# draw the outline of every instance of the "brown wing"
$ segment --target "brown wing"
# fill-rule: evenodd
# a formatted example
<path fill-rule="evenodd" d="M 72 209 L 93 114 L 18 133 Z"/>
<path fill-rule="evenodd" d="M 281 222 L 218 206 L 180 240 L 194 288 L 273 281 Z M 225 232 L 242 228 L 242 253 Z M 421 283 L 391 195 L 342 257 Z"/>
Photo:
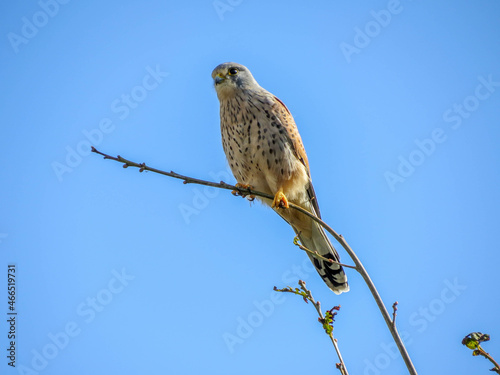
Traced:
<path fill-rule="evenodd" d="M 275 101 L 279 104 L 281 108 L 278 112 L 283 125 L 286 130 L 288 140 L 297 159 L 301 161 L 306 168 L 307 173 L 309 177 L 309 185 L 307 188 L 307 192 L 316 214 L 320 219 L 321 217 L 319 207 L 314 189 L 312 184 L 308 160 L 298 129 L 291 113 L 284 103 L 278 98 L 274 96 Z"/>

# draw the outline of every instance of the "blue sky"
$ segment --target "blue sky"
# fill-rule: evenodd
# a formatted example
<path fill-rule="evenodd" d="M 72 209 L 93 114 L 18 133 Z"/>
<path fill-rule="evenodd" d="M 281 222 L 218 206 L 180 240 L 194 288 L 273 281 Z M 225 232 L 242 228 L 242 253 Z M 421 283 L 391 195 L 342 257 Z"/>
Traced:
<path fill-rule="evenodd" d="M 493 339 L 483 347 L 500 359 L 498 249 L 500 163 L 499 141 L 500 89 L 500 5 L 497 1 L 441 3 L 403 0 L 365 2 L 237 1 L 142 2 L 42 0 L 38 2 L 5 2 L 0 6 L 2 134 L 0 145 L 2 168 L 0 234 L 1 295 L 0 348 L 7 350 L 7 266 L 17 265 L 16 369 L 2 354 L 1 374 L 209 373 L 213 374 L 336 373 L 334 350 L 317 322 L 314 309 L 291 295 L 277 295 L 271 288 L 292 285 L 302 277 L 325 309 L 341 304 L 334 330 L 350 374 L 403 374 L 404 366 L 362 277 L 348 270 L 351 292 L 336 297 L 311 268 L 305 254 L 292 245 L 293 231 L 271 210 L 230 194 L 131 169 L 88 153 L 90 143 L 105 153 L 116 154 L 163 169 L 210 180 L 232 182 L 220 141 L 218 103 L 209 74 L 221 62 L 234 61 L 249 66 L 258 82 L 285 102 L 295 117 L 306 148 L 323 218 L 347 239 L 368 270 L 387 306 L 399 301 L 397 322 L 419 373 L 486 373 L 491 366 L 461 345 L 461 339 L 473 330 L 489 333 Z M 343 262 L 350 263 L 347 254 L 339 248 Z"/>

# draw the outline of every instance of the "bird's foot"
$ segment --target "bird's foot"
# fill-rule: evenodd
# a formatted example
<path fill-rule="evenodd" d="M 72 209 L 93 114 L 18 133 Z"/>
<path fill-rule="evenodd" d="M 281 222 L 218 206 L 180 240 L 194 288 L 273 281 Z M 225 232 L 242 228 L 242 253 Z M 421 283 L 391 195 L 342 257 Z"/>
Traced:
<path fill-rule="evenodd" d="M 280 189 L 275 195 L 271 208 L 289 208 L 288 200 L 284 194 L 282 189 Z"/>
<path fill-rule="evenodd" d="M 247 189 L 251 189 L 253 188 L 252 186 L 248 184 L 236 183 L 235 186 L 239 188 Z M 238 190 L 232 190 L 231 194 L 232 193 L 235 196 L 240 196 L 244 198 L 249 194 L 247 194 L 243 193 Z M 252 202 L 255 198 L 255 196 L 251 195 L 250 195 L 248 199 Z"/>

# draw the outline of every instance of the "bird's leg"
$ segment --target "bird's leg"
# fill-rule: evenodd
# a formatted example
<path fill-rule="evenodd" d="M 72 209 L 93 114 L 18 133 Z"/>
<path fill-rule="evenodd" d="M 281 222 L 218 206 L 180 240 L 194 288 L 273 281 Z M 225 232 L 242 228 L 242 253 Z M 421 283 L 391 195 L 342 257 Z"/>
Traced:
<path fill-rule="evenodd" d="M 251 189 L 252 187 L 252 186 L 248 184 L 236 183 L 235 186 L 240 188 L 247 189 Z M 232 192 L 231 193 L 236 196 L 246 197 L 248 195 L 237 190 L 232 190 Z M 252 200 L 255 198 L 254 196 L 250 196 L 251 199 L 252 197 L 254 198 L 250 200 Z"/>
<path fill-rule="evenodd" d="M 276 193 L 271 207 L 274 208 L 289 208 L 288 201 L 286 197 L 283 192 L 283 190 L 284 189 L 280 188 L 277 193 Z"/>

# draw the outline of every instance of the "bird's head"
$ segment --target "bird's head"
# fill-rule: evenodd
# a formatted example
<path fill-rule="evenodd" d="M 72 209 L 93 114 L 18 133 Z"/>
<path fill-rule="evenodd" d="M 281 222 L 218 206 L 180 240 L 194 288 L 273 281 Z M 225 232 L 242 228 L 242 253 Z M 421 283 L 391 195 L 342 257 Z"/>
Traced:
<path fill-rule="evenodd" d="M 258 88 L 259 86 L 248 69 L 244 66 L 240 64 L 229 62 L 218 65 L 212 72 L 212 77 L 214 81 L 214 85 L 219 99 L 226 99 L 235 96 L 238 91 L 242 90 Z"/>

